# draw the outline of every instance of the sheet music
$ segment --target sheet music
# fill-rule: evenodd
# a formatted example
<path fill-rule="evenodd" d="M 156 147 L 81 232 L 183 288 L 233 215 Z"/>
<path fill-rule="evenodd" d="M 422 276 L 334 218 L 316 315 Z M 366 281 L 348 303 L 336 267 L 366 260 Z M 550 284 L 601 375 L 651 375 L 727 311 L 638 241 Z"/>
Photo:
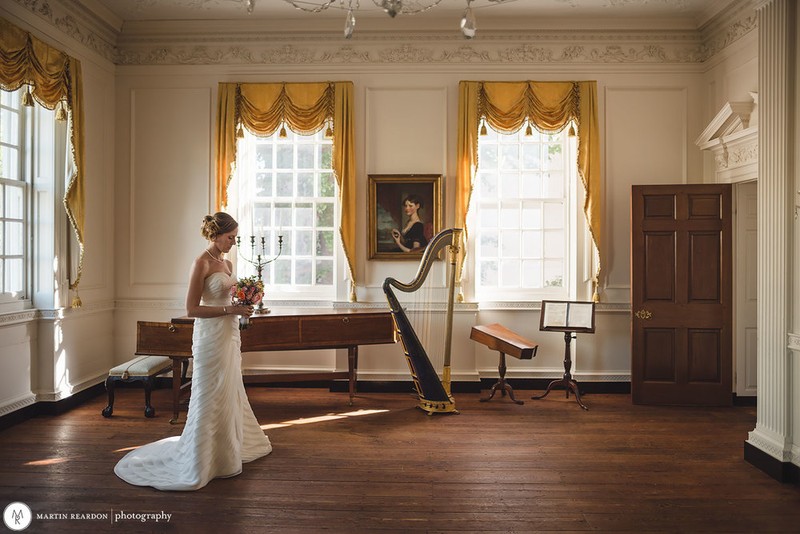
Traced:
<path fill-rule="evenodd" d="M 592 304 L 576 303 L 567 303 L 568 313 L 566 324 L 567 327 L 588 328 L 592 328 Z"/>
<path fill-rule="evenodd" d="M 543 327 L 565 327 L 567 320 L 567 315 L 568 303 L 562 303 L 548 302 L 544 309 Z"/>

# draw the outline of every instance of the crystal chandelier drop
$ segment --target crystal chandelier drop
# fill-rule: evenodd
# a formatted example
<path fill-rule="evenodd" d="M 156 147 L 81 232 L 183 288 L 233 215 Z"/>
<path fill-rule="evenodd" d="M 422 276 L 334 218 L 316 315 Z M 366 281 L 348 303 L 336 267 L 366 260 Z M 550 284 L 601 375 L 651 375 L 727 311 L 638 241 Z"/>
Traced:
<path fill-rule="evenodd" d="M 330 8 L 341 10 L 346 13 L 345 18 L 344 36 L 348 39 L 352 37 L 356 23 L 356 14 L 361 6 L 361 0 L 282 0 L 297 9 L 309 13 L 320 13 Z M 409 15 L 418 14 L 429 10 L 440 4 L 443 0 L 363 0 L 365 4 L 372 3 L 394 19 L 398 15 Z M 516 0 L 465 0 L 466 6 L 460 21 L 460 31 L 466 39 L 474 38 L 477 30 L 475 13 L 472 7 L 473 2 L 480 2 L 486 7 Z M 253 13 L 256 0 L 244 0 L 248 13 Z"/>

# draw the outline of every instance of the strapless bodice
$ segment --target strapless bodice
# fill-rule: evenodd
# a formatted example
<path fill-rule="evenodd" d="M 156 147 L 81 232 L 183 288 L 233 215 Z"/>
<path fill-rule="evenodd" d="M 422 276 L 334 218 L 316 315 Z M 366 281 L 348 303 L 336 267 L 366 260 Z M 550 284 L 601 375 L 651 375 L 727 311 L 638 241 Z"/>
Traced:
<path fill-rule="evenodd" d="M 236 277 L 223 272 L 214 272 L 205 278 L 201 304 L 212 306 L 222 306 L 230 304 L 231 300 L 230 293 L 230 289 L 236 281 Z"/>

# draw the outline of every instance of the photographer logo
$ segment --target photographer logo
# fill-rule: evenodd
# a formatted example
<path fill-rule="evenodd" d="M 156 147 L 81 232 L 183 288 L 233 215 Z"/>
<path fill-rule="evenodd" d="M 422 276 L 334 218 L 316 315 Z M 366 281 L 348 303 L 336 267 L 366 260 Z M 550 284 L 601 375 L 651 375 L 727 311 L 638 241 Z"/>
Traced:
<path fill-rule="evenodd" d="M 4 525 L 12 531 L 21 531 L 27 528 L 30 524 L 32 520 L 32 513 L 30 507 L 24 503 L 20 502 L 13 502 L 5 507 L 3 514 Z"/>

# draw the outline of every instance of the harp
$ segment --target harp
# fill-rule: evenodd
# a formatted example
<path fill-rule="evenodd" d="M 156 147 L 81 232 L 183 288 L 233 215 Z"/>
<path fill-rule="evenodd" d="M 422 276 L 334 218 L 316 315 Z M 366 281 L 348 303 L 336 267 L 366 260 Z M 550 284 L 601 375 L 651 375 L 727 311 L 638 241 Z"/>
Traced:
<path fill-rule="evenodd" d="M 383 289 L 389 304 L 397 332 L 401 340 L 419 400 L 418 407 L 430 414 L 437 413 L 458 413 L 450 389 L 450 360 L 455 282 L 456 261 L 460 250 L 462 229 L 445 229 L 432 238 L 424 252 L 414 279 L 405 284 L 391 277 L 385 279 Z M 442 298 L 446 303 L 443 325 L 431 335 L 429 317 L 416 317 L 417 311 L 407 313 L 396 296 L 394 290 L 406 293 L 417 293 L 423 300 L 425 291 L 438 285 L 443 294 Z M 440 353 L 435 355 L 435 359 L 442 361 L 442 374 L 440 378 L 429 356 L 431 349 L 440 349 Z M 430 315 L 434 306 L 432 302 L 427 302 L 427 311 L 420 310 L 419 315 Z M 447 253 L 443 262 L 436 261 L 443 250 Z"/>

